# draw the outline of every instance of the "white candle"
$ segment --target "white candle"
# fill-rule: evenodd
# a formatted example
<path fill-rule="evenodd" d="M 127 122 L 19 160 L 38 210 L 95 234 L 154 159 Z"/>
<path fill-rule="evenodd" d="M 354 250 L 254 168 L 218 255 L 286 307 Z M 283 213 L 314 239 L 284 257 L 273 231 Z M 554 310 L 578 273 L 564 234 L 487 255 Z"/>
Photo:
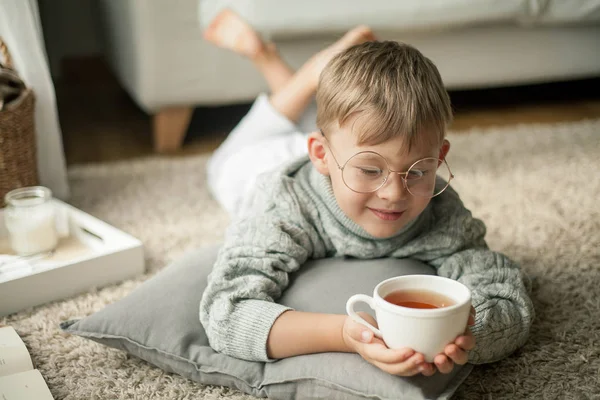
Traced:
<path fill-rule="evenodd" d="M 14 190 L 6 195 L 7 208 L 5 212 L 5 224 L 10 236 L 11 247 L 18 255 L 29 255 L 49 251 L 55 249 L 58 242 L 58 238 L 54 205 L 51 201 L 52 196 L 49 189 L 42 187 L 31 187 Z"/>

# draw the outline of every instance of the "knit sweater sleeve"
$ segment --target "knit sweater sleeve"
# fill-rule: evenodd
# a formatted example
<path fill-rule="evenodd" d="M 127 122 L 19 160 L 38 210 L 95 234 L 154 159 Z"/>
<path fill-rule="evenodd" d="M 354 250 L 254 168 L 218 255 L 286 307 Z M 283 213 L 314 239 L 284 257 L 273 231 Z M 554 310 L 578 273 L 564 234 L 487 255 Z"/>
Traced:
<path fill-rule="evenodd" d="M 472 304 L 476 311 L 476 318 L 475 325 L 470 328 L 476 339 L 476 347 L 471 351 L 469 362 L 477 364 L 495 362 L 507 356 L 525 343 L 528 337 L 534 314 L 533 306 L 526 289 L 519 266 L 504 255 L 481 247 L 467 249 L 456 253 L 444 260 L 438 269 L 438 275 L 455 279 L 471 288 L 472 294 Z"/>
<path fill-rule="evenodd" d="M 522 273 L 519 265 L 504 255 L 489 249 L 484 239 L 486 229 L 481 221 L 472 217 L 471 212 L 465 208 L 456 194 L 451 192 L 443 206 L 437 209 L 436 227 L 431 233 L 438 236 L 437 240 L 443 250 L 437 253 L 429 262 L 437 268 L 438 275 L 456 280 L 468 286 L 472 293 L 472 304 L 476 311 L 476 320 L 471 329 L 476 339 L 476 348 L 470 352 L 469 361 L 476 364 L 495 362 L 507 356 L 526 342 L 534 316 L 534 308 L 528 294 L 528 280 Z"/>
<path fill-rule="evenodd" d="M 287 194 L 283 196 L 270 194 L 262 198 L 270 197 L 262 211 L 251 215 L 232 224 L 227 232 L 225 241 L 214 266 L 200 304 L 200 319 L 208 337 L 211 347 L 217 351 L 238 358 L 253 361 L 273 361 L 268 358 L 266 345 L 271 328 L 277 318 L 289 308 L 275 303 L 289 283 L 289 274 L 297 270 L 313 253 L 319 237 L 303 216 L 302 207 Z M 277 200 L 277 208 L 272 205 Z"/>

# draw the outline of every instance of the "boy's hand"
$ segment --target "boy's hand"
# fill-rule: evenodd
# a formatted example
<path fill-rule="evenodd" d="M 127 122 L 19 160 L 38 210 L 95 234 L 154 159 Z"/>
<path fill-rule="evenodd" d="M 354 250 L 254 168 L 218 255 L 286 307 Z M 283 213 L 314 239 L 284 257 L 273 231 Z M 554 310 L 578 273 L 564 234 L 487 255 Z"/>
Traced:
<path fill-rule="evenodd" d="M 356 322 L 349 315 L 345 321 L 343 328 L 343 339 L 347 347 L 359 354 L 367 361 L 384 371 L 394 375 L 403 376 L 412 376 L 421 373 L 427 376 L 433 375 L 435 372 L 434 364 L 426 363 L 422 354 L 408 348 L 398 349 L 389 349 L 382 340 L 374 336 L 373 332 L 364 326 Z M 361 317 L 377 327 L 376 321 L 367 313 L 359 313 Z"/>
<path fill-rule="evenodd" d="M 434 364 L 440 372 L 446 374 L 451 372 L 454 366 L 454 364 L 463 365 L 468 362 L 468 351 L 473 349 L 475 345 L 475 339 L 468 327 L 474 325 L 475 321 L 475 310 L 472 306 L 468 322 L 468 325 L 464 335 L 458 336 L 454 342 L 447 345 L 444 349 L 444 353 L 438 354 L 434 359 Z"/>

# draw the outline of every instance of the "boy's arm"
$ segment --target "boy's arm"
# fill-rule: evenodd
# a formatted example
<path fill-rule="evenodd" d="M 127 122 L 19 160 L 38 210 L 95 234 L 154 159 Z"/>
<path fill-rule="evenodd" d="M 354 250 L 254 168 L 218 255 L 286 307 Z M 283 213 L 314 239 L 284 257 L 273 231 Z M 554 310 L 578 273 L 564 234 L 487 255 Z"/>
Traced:
<path fill-rule="evenodd" d="M 293 311 L 286 311 L 275 322 L 270 332 L 267 344 L 268 356 L 273 359 L 285 358 L 299 355 L 326 352 L 353 352 L 346 344 L 343 339 L 343 327 L 346 320 L 346 315 L 312 313 Z"/>
<path fill-rule="evenodd" d="M 267 342 L 271 329 L 282 313 L 291 309 L 275 302 L 289 284 L 289 273 L 296 271 L 311 255 L 323 253 L 323 246 L 316 231 L 307 223 L 286 221 L 282 218 L 267 214 L 260 217 L 249 218 L 232 225 L 209 278 L 208 285 L 202 297 L 200 308 L 200 318 L 212 347 L 217 351 L 242 359 L 257 361 L 270 361 L 267 351 Z M 278 324 L 275 336 L 269 342 L 273 351 L 272 358 L 282 357 L 277 342 L 286 346 L 285 339 L 278 338 L 282 325 Z M 298 318 L 297 322 L 310 322 L 305 315 L 298 317 L 301 313 L 291 312 L 282 321 Z M 295 337 L 288 337 L 290 343 Z"/>
<path fill-rule="evenodd" d="M 438 244 L 429 248 L 429 259 L 422 258 L 437 268 L 438 275 L 457 280 L 472 290 L 472 304 L 476 311 L 475 325 L 470 327 L 476 339 L 476 347 L 470 352 L 469 361 L 476 364 L 494 362 L 507 356 L 526 342 L 534 316 L 534 309 L 519 265 L 504 255 L 490 250 L 484 239 L 486 228 L 482 221 L 472 217 L 471 212 L 464 207 L 457 194 L 450 187 L 443 202 L 437 204 L 434 212 L 436 216 L 434 228 L 430 233 L 429 243 Z"/>
<path fill-rule="evenodd" d="M 472 304 L 476 311 L 475 325 L 470 328 L 476 340 L 476 346 L 469 355 L 469 362 L 477 364 L 494 362 L 507 356 L 520 347 L 526 342 L 534 316 L 534 309 L 518 265 L 502 254 L 494 252 L 486 248 L 474 248 L 458 252 L 445 259 L 438 268 L 438 275 L 455 279 L 469 287 L 472 292 Z"/>

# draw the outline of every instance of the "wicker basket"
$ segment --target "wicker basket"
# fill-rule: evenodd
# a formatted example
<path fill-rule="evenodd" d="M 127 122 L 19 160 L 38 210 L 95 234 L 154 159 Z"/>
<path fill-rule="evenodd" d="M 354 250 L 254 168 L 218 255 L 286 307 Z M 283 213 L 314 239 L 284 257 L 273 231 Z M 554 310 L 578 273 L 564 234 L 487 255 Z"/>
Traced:
<path fill-rule="evenodd" d="M 0 207 L 4 207 L 4 200 L 5 194 L 14 189 L 38 184 L 36 152 L 36 142 L 34 124 L 34 111 L 35 97 L 33 92 L 29 87 L 22 91 L 17 99 L 9 102 L 0 112 Z M 4 42 L 0 39 L 0 55 L 5 62 L 0 62 L 0 69 L 13 69 L 12 59 Z"/>

